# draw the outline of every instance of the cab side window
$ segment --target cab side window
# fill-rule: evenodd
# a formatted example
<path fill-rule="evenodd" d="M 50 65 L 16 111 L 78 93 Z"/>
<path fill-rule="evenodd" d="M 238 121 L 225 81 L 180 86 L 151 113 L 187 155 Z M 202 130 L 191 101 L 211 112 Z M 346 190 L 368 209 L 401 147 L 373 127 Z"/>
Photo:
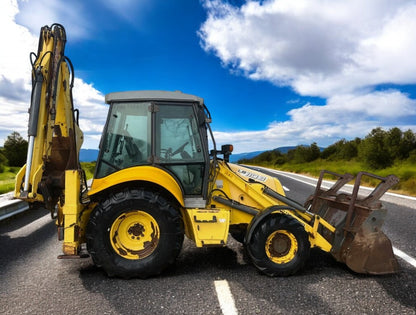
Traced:
<path fill-rule="evenodd" d="M 165 106 L 160 106 L 159 110 L 156 114 L 156 158 L 167 168 L 176 175 L 185 191 L 189 195 L 199 195 L 202 191 L 202 182 L 205 164 L 204 155 L 197 123 L 195 117 L 193 106 L 169 105 Z"/>
<path fill-rule="evenodd" d="M 112 106 L 106 129 L 103 138 L 101 145 L 102 155 L 97 168 L 97 179 L 106 176 L 118 170 L 137 165 L 147 164 L 151 155 L 151 114 L 148 109 L 150 102 L 132 102 L 130 103 L 117 103 Z"/>

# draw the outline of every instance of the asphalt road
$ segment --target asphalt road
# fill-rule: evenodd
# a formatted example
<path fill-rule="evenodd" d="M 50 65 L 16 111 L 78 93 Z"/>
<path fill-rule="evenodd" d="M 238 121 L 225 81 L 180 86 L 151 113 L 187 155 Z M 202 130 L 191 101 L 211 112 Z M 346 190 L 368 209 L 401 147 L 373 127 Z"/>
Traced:
<path fill-rule="evenodd" d="M 241 245 L 230 237 L 228 247 L 197 249 L 190 241 L 186 241 L 176 265 L 159 277 L 143 280 L 136 279 L 126 280 L 108 277 L 93 265 L 89 258 L 80 260 L 59 260 L 55 258 L 61 253 L 61 243 L 57 241 L 54 223 L 44 210 L 23 213 L 11 219 L 0 222 L 0 314 L 7 314 L 187 314 L 232 314 L 234 310 L 240 314 L 416 314 L 416 268 L 399 258 L 401 270 L 398 274 L 383 276 L 364 276 L 353 273 L 345 266 L 336 262 L 330 255 L 314 249 L 305 269 L 296 275 L 285 278 L 272 278 L 259 274 L 255 268 L 247 262 Z M 397 201 L 392 200 L 384 201 L 390 211 L 383 230 L 391 239 L 394 246 L 412 257 L 416 257 L 415 237 L 416 225 L 416 208 L 413 200 Z M 287 195 L 301 202 L 313 191 L 313 186 L 278 174 L 283 185 L 288 189 Z M 229 296 L 217 287 L 223 282 L 228 284 Z M 223 305 L 231 306 L 228 310 Z"/>

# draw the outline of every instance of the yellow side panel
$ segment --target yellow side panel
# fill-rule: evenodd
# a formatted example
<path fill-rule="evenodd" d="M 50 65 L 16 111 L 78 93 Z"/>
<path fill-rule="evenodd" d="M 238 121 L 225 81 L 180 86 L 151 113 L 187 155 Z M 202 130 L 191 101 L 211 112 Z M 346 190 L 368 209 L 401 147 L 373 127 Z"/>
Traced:
<path fill-rule="evenodd" d="M 227 241 L 229 230 L 230 211 L 223 209 L 186 209 L 185 212 L 187 217 L 186 222 L 190 223 L 193 237 L 197 247 L 213 245 L 225 245 Z"/>
<path fill-rule="evenodd" d="M 252 218 L 253 220 L 253 215 L 246 213 L 237 209 L 233 209 L 231 212 L 230 220 L 230 224 L 234 224 L 247 223 L 251 222 Z"/>
<path fill-rule="evenodd" d="M 88 193 L 89 197 L 99 192 L 116 185 L 119 184 L 131 181 L 144 181 L 154 183 L 168 190 L 177 200 L 184 207 L 184 200 L 182 191 L 176 180 L 168 173 L 158 168 L 151 166 L 136 166 L 138 167 L 127 168 L 111 174 L 103 178 L 93 180 L 91 188 Z"/>
<path fill-rule="evenodd" d="M 281 204 L 280 202 L 264 194 L 263 191 L 265 185 L 278 192 L 284 194 L 282 187 L 279 181 L 274 178 L 247 168 L 229 163 L 218 162 L 217 175 L 210 188 L 213 192 L 212 197 L 217 196 L 232 200 L 241 204 L 258 210 L 259 212 L 271 206 Z M 250 223 L 254 215 L 247 213 L 221 203 L 221 208 L 227 208 L 231 211 L 230 224 L 246 224 Z M 217 206 L 219 203 L 212 198 L 209 204 Z M 255 180 L 250 182 L 250 179 Z"/>

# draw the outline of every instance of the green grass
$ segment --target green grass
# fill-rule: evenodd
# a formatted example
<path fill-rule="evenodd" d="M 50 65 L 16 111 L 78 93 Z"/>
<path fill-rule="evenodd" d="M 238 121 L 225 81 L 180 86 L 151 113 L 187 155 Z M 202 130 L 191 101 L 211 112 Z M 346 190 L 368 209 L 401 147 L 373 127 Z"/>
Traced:
<path fill-rule="evenodd" d="M 81 166 L 84 171 L 85 171 L 87 179 L 89 179 L 93 178 L 94 173 L 96 164 L 96 162 L 81 162 Z"/>
<path fill-rule="evenodd" d="M 0 194 L 3 194 L 14 190 L 15 184 L 15 177 L 17 173 L 20 169 L 19 167 L 5 167 L 5 171 L 0 173 Z M 87 179 L 91 179 L 93 176 L 95 168 L 95 162 L 81 162 L 81 166 L 85 171 Z"/>
<path fill-rule="evenodd" d="M 5 167 L 5 171 L 0 173 L 0 194 L 6 193 L 14 190 L 15 182 L 15 177 L 20 168 L 18 167 Z"/>
<path fill-rule="evenodd" d="M 379 170 L 370 169 L 358 161 L 354 160 L 348 161 L 330 161 L 319 159 L 309 163 L 298 164 L 288 163 L 281 165 L 273 165 L 264 162 L 261 166 L 302 174 L 318 177 L 321 170 L 328 170 L 339 174 L 350 173 L 355 176 L 361 171 L 365 171 L 383 177 L 393 174 L 399 178 L 400 182 L 392 188 L 393 191 L 409 195 L 416 196 L 416 164 L 409 161 L 398 161 L 392 166 L 385 169 Z M 361 181 L 365 185 L 374 187 L 380 181 L 364 176 Z"/>

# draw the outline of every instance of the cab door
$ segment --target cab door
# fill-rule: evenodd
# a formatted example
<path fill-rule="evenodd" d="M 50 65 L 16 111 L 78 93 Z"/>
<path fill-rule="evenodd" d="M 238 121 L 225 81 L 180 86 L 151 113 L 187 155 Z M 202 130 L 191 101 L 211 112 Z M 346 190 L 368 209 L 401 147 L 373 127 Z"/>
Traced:
<path fill-rule="evenodd" d="M 157 108 L 155 111 L 155 130 L 154 134 L 156 163 L 165 168 L 177 178 L 185 194 L 185 199 L 194 199 L 200 196 L 204 201 L 206 199 L 208 168 L 209 159 L 207 145 L 205 124 L 204 126 L 198 121 L 196 113 L 198 109 L 197 105 L 192 103 L 185 104 L 157 104 Z"/>

